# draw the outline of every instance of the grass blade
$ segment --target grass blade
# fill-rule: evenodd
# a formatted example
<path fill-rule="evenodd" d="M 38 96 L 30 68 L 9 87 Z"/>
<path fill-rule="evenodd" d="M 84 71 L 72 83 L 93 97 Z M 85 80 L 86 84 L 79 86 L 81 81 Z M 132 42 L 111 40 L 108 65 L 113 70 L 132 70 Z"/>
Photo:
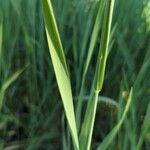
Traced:
<path fill-rule="evenodd" d="M 3 83 L 1 88 L 0 91 L 0 112 L 3 104 L 3 102 L 4 96 L 6 91 L 9 87 L 20 75 L 24 70 L 25 69 L 21 69 L 16 72 Z"/>
<path fill-rule="evenodd" d="M 104 140 L 99 146 L 97 150 L 106 150 L 117 134 L 122 125 L 124 121 L 130 106 L 132 100 L 133 90 L 134 89 L 131 89 L 128 99 L 125 109 L 121 118 L 117 124 L 112 130 L 106 137 Z"/>
<path fill-rule="evenodd" d="M 143 140 L 146 134 L 150 128 L 150 102 L 149 102 L 146 114 L 144 120 L 141 130 L 140 138 L 137 145 L 137 150 L 140 150 L 143 142 Z"/>
<path fill-rule="evenodd" d="M 92 53 L 93 55 L 94 48 L 96 44 L 97 39 L 99 31 L 101 27 L 103 15 L 103 12 L 106 1 L 104 0 L 100 0 L 99 4 L 99 8 L 97 14 L 95 22 L 93 29 L 91 38 L 88 51 L 87 57 L 84 70 L 82 80 L 81 88 L 78 101 L 76 113 L 77 123 L 79 129 L 80 123 L 81 113 L 82 103 L 83 87 L 84 89 L 85 76 L 86 76 L 90 61 L 91 61 Z"/>
<path fill-rule="evenodd" d="M 71 88 L 70 80 L 67 67 L 61 42 L 58 31 L 52 7 L 51 1 L 46 0 L 42 0 L 43 10 L 44 17 L 46 30 L 47 37 L 49 48 L 49 50 L 53 65 L 57 81 L 59 89 L 63 103 L 66 116 L 72 137 L 75 149 L 79 149 L 78 139 L 77 132 L 75 117 L 74 112 L 73 100 Z"/>
<path fill-rule="evenodd" d="M 101 44 L 99 52 L 97 67 L 97 71 L 96 80 L 95 84 L 96 90 L 101 91 L 104 79 L 106 64 L 106 62 L 108 54 L 108 48 L 110 36 L 110 32 L 111 28 L 112 18 L 114 6 L 115 0 L 108 0 L 106 7 L 106 10 L 104 18 L 103 29 L 102 27 L 103 32 L 102 33 Z"/>
<path fill-rule="evenodd" d="M 104 7 L 106 2 L 105 0 L 100 0 L 99 8 L 96 19 L 93 30 L 90 42 L 88 53 L 86 62 L 84 72 L 85 75 L 87 73 L 87 69 L 88 69 L 91 58 L 93 53 L 94 49 L 97 39 L 99 31 L 101 26 L 103 14 Z"/>
<path fill-rule="evenodd" d="M 81 150 L 90 150 L 91 141 L 93 128 L 94 124 L 95 116 L 94 116 L 96 112 L 98 97 L 98 91 L 93 91 L 91 96 L 90 97 L 87 108 L 83 124 L 82 125 L 81 132 L 79 137 L 80 147 Z"/>
<path fill-rule="evenodd" d="M 98 96 L 98 102 L 100 103 L 104 103 L 102 104 L 108 105 L 117 109 L 118 110 L 120 106 L 119 105 L 114 99 L 104 96 Z M 83 99 L 85 102 L 89 102 L 88 101 L 90 97 L 91 96 L 84 96 Z"/>
<path fill-rule="evenodd" d="M 0 12 L 0 59 L 3 59 L 1 58 L 2 54 L 2 46 L 3 32 L 3 19 L 2 12 Z"/>
<path fill-rule="evenodd" d="M 91 141 L 93 129 L 95 118 L 96 111 L 98 99 L 98 95 L 102 87 L 104 78 L 106 62 L 107 57 L 110 32 L 111 27 L 112 17 L 114 5 L 115 0 L 108 0 L 106 4 L 104 14 L 105 14 L 104 19 L 102 31 L 101 46 L 100 46 L 98 58 L 96 70 L 94 81 L 94 85 L 92 89 L 90 99 L 88 103 L 84 120 L 81 130 L 80 139 L 79 137 L 80 142 L 81 150 L 89 150 L 91 145 Z"/>

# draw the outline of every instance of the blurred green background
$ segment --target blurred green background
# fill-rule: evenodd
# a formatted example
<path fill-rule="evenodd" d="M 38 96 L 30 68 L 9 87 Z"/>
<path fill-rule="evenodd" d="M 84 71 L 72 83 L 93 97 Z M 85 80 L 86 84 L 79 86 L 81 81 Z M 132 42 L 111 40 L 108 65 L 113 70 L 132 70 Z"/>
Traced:
<path fill-rule="evenodd" d="M 9 148 L 12 150 L 16 149 L 39 150 L 62 149 L 62 119 L 64 116 L 61 100 L 58 89 L 53 69 L 49 55 L 43 20 L 41 5 L 40 0 L 0 0 L 0 90 L 0 149 L 5 150 Z M 150 0 L 116 0 L 112 29 L 112 36 L 111 47 L 107 63 L 106 73 L 104 85 L 101 95 L 114 99 L 118 105 L 122 105 L 132 85 L 134 89 L 134 94 L 132 104 L 128 115 L 124 123 L 122 128 L 113 142 L 109 150 L 136 150 L 137 144 L 139 144 L 142 150 L 150 150 Z M 61 38 L 65 52 L 68 67 L 70 71 L 70 75 L 73 92 L 74 97 L 78 96 L 80 89 L 82 75 L 86 56 L 93 25 L 98 7 L 98 0 L 52 0 L 55 14 Z M 120 113 L 114 108 L 105 104 L 98 106 L 93 138 L 93 145 L 92 150 L 106 136 L 115 124 Z M 85 96 L 89 93 L 95 67 L 95 60 L 98 50 L 97 46 L 90 66 L 86 80 L 86 85 Z M 15 81 L 9 85 L 8 81 L 14 78 L 16 71 L 25 68 L 23 72 L 19 75 Z M 97 40 L 97 45 L 99 45 L 100 37 Z M 3 90 L 5 86 L 9 87 L 5 90 Z"/>

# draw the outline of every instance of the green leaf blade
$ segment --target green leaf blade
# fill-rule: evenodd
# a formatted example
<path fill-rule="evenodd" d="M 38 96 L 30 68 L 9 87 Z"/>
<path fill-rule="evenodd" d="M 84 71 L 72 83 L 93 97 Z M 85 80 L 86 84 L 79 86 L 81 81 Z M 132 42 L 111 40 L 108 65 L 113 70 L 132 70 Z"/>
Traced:
<path fill-rule="evenodd" d="M 0 91 L 0 112 L 3 104 L 3 101 L 5 94 L 6 91 L 12 83 L 16 80 L 17 80 L 17 79 L 25 69 L 24 67 L 23 69 L 21 69 L 16 72 L 3 83 L 1 88 Z"/>
<path fill-rule="evenodd" d="M 1 11 L 0 14 L 0 59 L 3 59 L 1 58 L 2 56 L 2 48 L 3 34 L 3 16 Z"/>
<path fill-rule="evenodd" d="M 86 74 L 89 66 L 89 64 L 91 60 L 92 55 L 94 50 L 94 48 L 96 44 L 97 39 L 99 31 L 100 30 L 103 16 L 103 12 L 105 5 L 106 1 L 104 0 L 100 0 L 99 5 L 98 14 L 97 12 L 96 20 L 94 25 L 92 34 L 90 43 L 87 57 L 84 71 L 84 74 Z"/>
<path fill-rule="evenodd" d="M 91 142 L 92 134 L 94 123 L 95 117 L 93 117 L 96 113 L 97 104 L 98 98 L 98 91 L 94 91 L 90 97 L 89 104 L 88 102 L 87 110 L 85 116 L 84 122 L 83 122 L 80 135 L 79 139 L 80 145 L 80 149 L 83 150 L 90 150 Z"/>
<path fill-rule="evenodd" d="M 98 95 L 101 90 L 103 83 L 105 71 L 107 56 L 108 46 L 109 42 L 110 32 L 111 27 L 112 19 L 114 4 L 115 0 L 107 0 L 104 10 L 104 18 L 102 32 L 101 45 L 99 51 L 97 63 L 96 68 L 95 76 L 91 92 L 90 100 L 89 100 L 85 115 L 85 116 L 81 130 L 80 137 L 80 144 L 81 150 L 90 150 L 92 136 L 94 124 L 96 112 L 98 99 Z"/>
<path fill-rule="evenodd" d="M 53 45 L 57 53 L 57 56 L 58 54 L 60 60 L 64 67 L 66 72 L 67 72 L 67 67 L 64 54 L 61 42 L 59 35 L 59 34 L 56 23 L 52 7 L 51 2 L 47 0 L 42 0 L 43 8 L 44 15 L 45 21 L 45 25 L 47 30 L 47 34 L 50 34 L 48 35 L 51 40 L 51 43 L 53 43 Z"/>
<path fill-rule="evenodd" d="M 49 48 L 50 55 L 52 60 L 53 66 L 55 73 L 57 82 L 62 100 L 66 116 L 70 130 L 74 145 L 75 149 L 79 149 L 78 137 L 77 132 L 75 117 L 74 110 L 72 93 L 71 89 L 71 85 L 67 67 L 65 58 L 61 42 L 54 15 L 52 8 L 52 6 L 51 1 L 46 0 L 42 0 L 43 10 L 45 24 L 46 30 L 47 39 Z"/>
<path fill-rule="evenodd" d="M 88 70 L 91 59 L 93 54 L 97 39 L 98 35 L 100 29 L 102 24 L 103 12 L 106 1 L 104 0 L 100 0 L 99 5 L 99 7 L 96 18 L 93 29 L 90 42 L 88 51 L 87 58 L 85 64 L 84 72 L 83 73 L 81 87 L 80 91 L 79 98 L 76 111 L 76 115 L 78 128 L 79 128 L 81 120 L 80 121 L 81 116 L 82 100 L 83 100 L 82 98 L 83 94 L 83 90 L 85 82 L 86 75 Z"/>
<path fill-rule="evenodd" d="M 107 56 L 108 54 L 108 48 L 110 36 L 110 33 L 112 21 L 113 12 L 115 0 L 108 0 L 106 5 L 105 12 L 104 21 L 102 31 L 103 29 L 102 33 L 101 44 L 99 51 L 99 54 L 97 68 L 96 84 L 95 86 L 98 91 L 101 91 L 103 85 L 105 72 Z"/>

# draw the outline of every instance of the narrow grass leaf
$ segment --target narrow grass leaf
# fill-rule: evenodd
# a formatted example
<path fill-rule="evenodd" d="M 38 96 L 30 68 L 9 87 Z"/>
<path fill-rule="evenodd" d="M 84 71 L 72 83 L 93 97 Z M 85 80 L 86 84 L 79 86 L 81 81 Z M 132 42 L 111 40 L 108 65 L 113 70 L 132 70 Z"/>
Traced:
<path fill-rule="evenodd" d="M 119 107 L 119 104 L 113 99 L 109 97 L 103 96 L 98 96 L 98 102 L 100 103 L 104 103 L 106 105 L 110 105 L 108 106 L 115 107 L 118 111 Z M 89 98 L 91 97 L 89 96 L 85 96 L 84 95 L 83 100 L 88 102 Z"/>
<path fill-rule="evenodd" d="M 93 30 L 90 42 L 88 53 L 86 62 L 84 72 L 85 75 L 87 72 L 87 70 L 89 66 L 89 64 L 91 60 L 91 59 L 94 49 L 97 39 L 99 31 L 101 27 L 104 9 L 106 1 L 104 0 L 100 0 L 99 5 L 98 13 L 97 14 L 96 19 Z"/>
<path fill-rule="evenodd" d="M 79 137 L 80 147 L 81 150 L 90 150 L 91 142 L 92 133 L 94 124 L 95 117 L 93 117 L 93 114 L 97 113 L 96 112 L 97 103 L 98 97 L 98 91 L 94 91 L 90 97 L 87 108 L 83 124 L 82 125 L 81 132 Z"/>
<path fill-rule="evenodd" d="M 71 85 L 67 67 L 65 58 L 64 53 L 59 35 L 53 11 L 51 1 L 47 0 L 42 0 L 43 11 L 45 23 L 47 37 L 49 48 L 49 50 L 53 65 L 57 81 L 59 89 L 63 103 L 66 116 L 70 130 L 72 136 L 75 149 L 79 149 L 78 139 L 77 132 L 75 117 L 74 111 L 73 100 L 72 96 Z"/>
<path fill-rule="evenodd" d="M 132 101 L 133 89 L 131 89 L 127 102 L 126 107 L 125 105 L 125 109 L 121 118 L 117 124 L 112 130 L 106 137 L 103 141 L 99 146 L 97 150 L 106 150 L 116 136 L 124 121 L 128 111 L 130 107 L 131 101 Z"/>
<path fill-rule="evenodd" d="M 0 58 L 1 60 L 2 52 L 2 46 L 3 32 L 3 19 L 2 12 L 0 12 Z"/>
<path fill-rule="evenodd" d="M 98 60 L 97 67 L 97 73 L 95 85 L 96 86 L 96 90 L 101 91 L 104 79 L 106 64 L 106 62 L 108 54 L 108 48 L 110 36 L 110 32 L 111 28 L 112 18 L 114 6 L 115 0 L 108 0 L 106 7 L 106 9 L 105 13 L 103 26 L 102 31 L 103 29 L 102 34 L 101 43 L 100 47 Z"/>
<path fill-rule="evenodd" d="M 101 27 L 103 15 L 105 5 L 106 1 L 104 0 L 100 0 L 99 4 L 99 8 L 97 14 L 95 22 L 92 33 L 90 42 L 88 52 L 86 61 L 84 70 L 82 78 L 81 88 L 80 91 L 79 98 L 77 106 L 76 114 L 77 122 L 78 126 L 80 126 L 81 111 L 82 105 L 82 98 L 84 85 L 85 81 L 85 77 L 87 73 L 88 68 L 91 60 L 95 45 L 96 45 L 96 43 L 99 31 Z"/>
<path fill-rule="evenodd" d="M 140 138 L 137 145 L 137 150 L 140 150 L 143 142 L 143 140 L 146 134 L 150 128 L 150 102 L 149 102 L 146 114 L 142 125 L 141 131 Z"/>
<path fill-rule="evenodd" d="M 98 95 L 102 87 L 103 83 L 105 70 L 107 55 L 108 48 L 109 42 L 110 31 L 111 27 L 112 17 L 114 5 L 115 0 L 108 0 L 106 3 L 105 9 L 104 12 L 104 18 L 102 32 L 101 45 L 99 51 L 97 63 L 96 67 L 96 71 L 92 89 L 91 92 L 90 100 L 89 100 L 83 124 L 81 130 L 80 136 L 79 138 L 80 146 L 81 150 L 88 150 L 90 149 L 92 136 L 96 112 L 98 99 Z"/>
<path fill-rule="evenodd" d="M 66 116 L 62 115 L 62 140 L 63 146 L 63 150 L 68 150 L 68 146 L 66 134 L 65 123 L 65 117 Z"/>
<path fill-rule="evenodd" d="M 6 91 L 9 87 L 20 75 L 24 70 L 25 69 L 21 69 L 16 72 L 3 83 L 1 88 L 0 91 L 0 112 L 3 104 L 3 102 L 4 96 Z"/>

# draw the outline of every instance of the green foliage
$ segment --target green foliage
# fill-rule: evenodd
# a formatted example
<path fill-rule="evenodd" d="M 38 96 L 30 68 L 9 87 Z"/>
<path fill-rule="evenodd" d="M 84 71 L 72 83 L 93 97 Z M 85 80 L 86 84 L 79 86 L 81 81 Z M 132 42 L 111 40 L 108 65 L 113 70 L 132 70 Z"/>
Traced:
<path fill-rule="evenodd" d="M 76 125 L 74 112 L 73 101 L 70 81 L 67 68 L 66 63 L 64 56 L 63 49 L 60 40 L 54 16 L 51 4 L 52 3 L 47 0 L 42 0 L 44 17 L 45 21 L 45 25 L 46 29 L 49 48 L 55 72 L 57 81 L 61 95 L 64 107 L 64 109 L 66 113 L 66 117 L 68 121 L 69 126 L 71 131 L 72 136 L 74 141 L 75 149 L 79 149 L 79 148 Z"/>
<path fill-rule="evenodd" d="M 72 119 L 76 121 L 73 128 L 76 137 L 76 146 L 79 140 L 81 146 L 81 132 L 87 108 L 91 104 L 91 109 L 88 115 L 91 118 L 95 118 L 95 122 L 94 126 L 90 126 L 94 121 L 89 122 L 89 127 L 92 132 L 87 132 L 88 136 L 86 137 L 90 142 L 84 145 L 92 144 L 90 149 L 96 150 L 100 144 L 104 144 L 108 150 L 123 150 L 132 149 L 130 150 L 140 149 L 149 150 L 150 144 L 149 136 L 150 130 L 149 120 L 150 74 L 150 51 L 149 12 L 149 0 L 116 0 L 111 31 L 109 38 L 110 42 L 108 46 L 107 53 L 102 53 L 108 58 L 105 68 L 105 77 L 101 76 L 104 81 L 103 88 L 99 84 L 98 89 L 101 89 L 100 96 L 95 96 L 94 88 L 97 84 L 95 75 L 97 59 L 101 55 L 100 51 L 103 41 L 102 35 L 104 34 L 104 21 L 106 17 L 106 8 L 108 1 L 100 0 L 51 0 L 53 8 L 52 17 L 47 16 L 50 27 L 50 36 L 48 35 L 48 29 L 45 33 L 45 26 L 43 16 L 42 1 L 34 0 L 0 0 L 0 87 L 3 87 L 6 82 L 17 73 L 19 69 L 29 64 L 25 71 L 21 75 L 17 75 L 5 91 L 3 95 L 3 103 L 0 115 L 0 149 L 5 149 L 14 148 L 31 150 L 42 149 L 59 149 L 72 150 L 75 141 L 71 133 L 71 129 L 68 123 L 68 119 L 62 105 L 69 99 L 74 107 L 71 111 L 74 114 Z M 129 101 L 129 88 L 133 86 L 133 94 L 131 103 L 125 118 L 122 119 L 125 110 Z M 49 41 L 51 47 L 50 51 L 48 50 L 47 41 Z M 51 53 L 51 60 L 48 53 L 52 50 L 56 50 Z M 54 66 L 58 61 L 60 69 Z M 65 83 L 68 87 L 58 85 Z M 61 70 L 61 77 L 58 75 Z M 50 37 L 46 40 L 46 35 Z M 97 102 L 92 100 L 96 98 Z M 104 60 L 101 64 L 105 64 Z M 95 117 L 93 115 L 94 111 Z"/>

